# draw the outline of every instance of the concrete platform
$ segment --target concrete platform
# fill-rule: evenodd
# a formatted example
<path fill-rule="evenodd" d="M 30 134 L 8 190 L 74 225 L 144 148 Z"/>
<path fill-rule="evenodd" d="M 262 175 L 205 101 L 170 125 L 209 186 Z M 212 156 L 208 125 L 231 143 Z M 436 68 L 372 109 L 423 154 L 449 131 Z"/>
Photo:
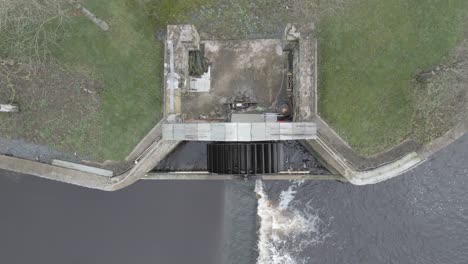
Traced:
<path fill-rule="evenodd" d="M 200 47 L 204 49 L 205 57 L 210 67 L 210 83 L 209 92 L 192 92 L 184 93 L 181 98 L 182 112 L 188 119 L 198 119 L 202 116 L 209 118 L 226 118 L 225 109 L 226 103 L 238 100 L 257 103 L 256 108 L 261 112 L 275 111 L 274 109 L 280 101 L 286 101 L 286 84 L 285 77 L 287 66 L 287 53 L 284 53 L 279 39 L 261 39 L 259 40 L 231 40 L 227 41 L 217 40 L 205 40 L 200 42 Z"/>

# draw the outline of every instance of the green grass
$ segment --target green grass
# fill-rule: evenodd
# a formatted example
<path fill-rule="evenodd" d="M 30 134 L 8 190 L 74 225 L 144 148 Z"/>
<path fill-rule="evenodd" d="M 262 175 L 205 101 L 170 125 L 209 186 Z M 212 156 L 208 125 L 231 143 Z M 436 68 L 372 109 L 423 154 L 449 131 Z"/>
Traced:
<path fill-rule="evenodd" d="M 173 0 L 142 0 L 138 1 L 122 0 L 87 0 L 84 5 L 103 20 L 109 23 L 110 29 L 106 34 L 101 31 L 85 17 L 76 18 L 67 32 L 61 50 L 54 54 L 62 61 L 69 65 L 91 69 L 95 75 L 102 81 L 104 88 L 101 94 L 102 100 L 100 112 L 90 119 L 88 123 L 77 124 L 71 136 L 66 139 L 66 144 L 74 146 L 82 152 L 98 159 L 123 160 L 136 145 L 159 120 L 162 116 L 163 98 L 163 83 L 162 79 L 163 63 L 163 44 L 155 39 L 154 32 L 158 30 L 164 30 L 168 23 L 175 23 L 189 19 L 189 13 L 212 0 L 193 0 L 189 1 Z"/>
<path fill-rule="evenodd" d="M 320 73 L 319 77 L 320 111 L 322 116 L 355 148 L 363 154 L 370 155 L 384 150 L 410 136 L 415 103 L 413 97 L 411 80 L 418 69 L 424 69 L 439 63 L 452 51 L 460 37 L 463 28 L 461 22 L 462 16 L 468 12 L 468 0 L 394 0 L 390 1 L 376 0 L 361 1 L 352 2 L 342 13 L 323 19 L 319 26 L 319 59 Z"/>
<path fill-rule="evenodd" d="M 162 31 L 167 23 L 193 23 L 198 26 L 200 31 L 208 32 L 222 38 L 263 37 L 281 33 L 285 24 L 289 22 L 309 23 L 312 19 L 321 18 L 316 28 L 319 32 L 319 85 L 321 114 L 350 144 L 363 154 L 375 154 L 413 135 L 413 122 L 417 101 L 411 80 L 418 69 L 426 69 L 443 61 L 458 42 L 462 28 L 460 21 L 463 14 L 468 14 L 468 0 L 347 0 L 313 1 L 304 1 L 291 13 L 285 7 L 285 2 L 280 0 L 240 1 L 216 0 L 85 0 L 85 6 L 110 24 L 110 32 L 103 32 L 84 17 L 73 17 L 64 29 L 65 37 L 53 51 L 53 56 L 72 70 L 89 72 L 89 76 L 100 81 L 102 88 L 99 92 L 101 102 L 99 110 L 94 114 L 76 122 L 71 118 L 65 124 L 61 121 L 40 131 L 47 138 L 56 138 L 54 131 L 65 130 L 66 138 L 62 138 L 52 145 L 102 160 L 107 159 L 120 160 L 126 157 L 132 149 L 161 117 L 162 107 L 162 92 L 163 46 L 154 37 L 156 31 Z M 21 51 L 16 53 L 5 48 L 0 51 L 0 55 L 11 56 L 26 53 Z M 0 40 L 0 47 L 11 45 Z"/>
<path fill-rule="evenodd" d="M 156 28 L 160 29 L 164 27 L 169 24 L 188 23 L 191 19 L 190 15 L 191 15 L 197 10 L 201 7 L 208 5 L 216 1 L 217 0 L 140 0 L 141 6 L 143 6 L 146 12 L 152 19 Z"/>
<path fill-rule="evenodd" d="M 82 151 L 99 159 L 107 159 L 120 160 L 125 158 L 136 145 L 158 121 L 162 112 L 162 45 L 155 40 L 151 20 L 139 6 L 127 3 L 131 1 L 119 0 L 108 1 L 102 0 L 86 1 L 86 6 L 100 17 L 109 23 L 110 31 L 105 33 L 101 31 L 85 17 L 75 17 L 67 32 L 60 49 L 54 55 L 69 66 L 89 69 L 103 83 L 103 89 L 100 93 L 102 102 L 99 113 L 89 120 L 90 124 L 77 124 L 67 142 L 74 145 Z"/>
<path fill-rule="evenodd" d="M 73 16 L 67 18 L 62 28 L 57 26 L 59 21 L 55 19 L 49 19 L 43 32 L 45 36 L 54 35 L 53 45 L 40 45 L 41 56 L 35 56 L 33 45 L 17 45 L 27 43 L 29 35 L 20 35 L 19 39 L 9 40 L 17 35 L 15 30 L 2 26 L 0 33 L 0 56 L 17 60 L 21 59 L 47 69 L 52 68 L 50 72 L 57 72 L 50 58 L 57 58 L 58 64 L 74 76 L 81 73 L 88 79 L 96 80 L 100 85 L 91 85 L 94 89 L 99 87 L 97 98 L 89 95 L 89 102 L 83 96 L 73 102 L 80 106 L 72 109 L 58 109 L 53 100 L 64 102 L 68 99 L 56 95 L 57 89 L 66 90 L 71 85 L 81 85 L 73 82 L 73 77 L 48 78 L 49 75 L 38 77 L 48 84 L 41 94 L 42 100 L 37 103 L 42 117 L 17 124 L 16 119 L 2 116 L 2 133 L 13 138 L 22 138 L 38 144 L 46 145 L 68 152 L 77 152 L 80 156 L 96 160 L 123 160 L 139 142 L 162 117 L 163 97 L 163 44 L 155 38 L 155 32 L 164 30 L 168 23 L 176 23 L 190 20 L 192 11 L 212 0 L 193 0 L 189 1 L 175 0 L 83 0 L 83 5 L 110 25 L 109 32 L 104 32 L 78 12 L 73 12 Z M 18 97 L 24 105 L 35 105 L 36 97 L 19 93 Z M 31 109 L 24 107 L 24 116 L 34 116 Z M 0 89 L 0 95 L 11 95 Z M 27 28 L 37 29 L 36 23 Z M 82 94 L 84 89 L 77 87 L 78 91 Z M 46 91 L 52 95 L 46 97 Z"/>

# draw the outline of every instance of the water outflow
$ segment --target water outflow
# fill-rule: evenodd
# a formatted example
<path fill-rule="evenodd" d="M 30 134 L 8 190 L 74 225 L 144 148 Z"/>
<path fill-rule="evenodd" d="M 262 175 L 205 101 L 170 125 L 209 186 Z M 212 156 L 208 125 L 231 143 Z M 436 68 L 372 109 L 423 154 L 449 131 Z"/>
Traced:
<path fill-rule="evenodd" d="M 294 205 L 294 200 L 297 188 L 303 183 L 299 181 L 294 182 L 287 190 L 281 192 L 277 202 L 270 200 L 264 189 L 264 183 L 260 180 L 256 182 L 255 191 L 258 198 L 258 203 L 257 212 L 260 224 L 258 232 L 258 254 L 257 264 L 296 264 L 308 263 L 308 259 L 300 256 L 302 251 L 310 247 L 322 242 L 331 234 L 328 234 L 326 228 L 329 224 L 321 220 L 318 214 L 318 210 L 314 209 L 309 202 L 305 208 L 296 209 Z"/>

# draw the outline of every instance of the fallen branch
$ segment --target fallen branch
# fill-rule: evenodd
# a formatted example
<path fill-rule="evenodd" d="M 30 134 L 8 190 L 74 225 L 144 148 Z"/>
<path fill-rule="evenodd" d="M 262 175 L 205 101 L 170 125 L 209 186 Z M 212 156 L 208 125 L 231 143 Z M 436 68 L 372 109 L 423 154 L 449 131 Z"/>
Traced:
<path fill-rule="evenodd" d="M 107 23 L 101 19 L 99 18 L 94 14 L 75 0 L 69 0 L 70 4 L 72 4 L 74 7 L 78 9 L 90 20 L 102 30 L 104 31 L 108 31 L 109 29 L 109 27 Z"/>

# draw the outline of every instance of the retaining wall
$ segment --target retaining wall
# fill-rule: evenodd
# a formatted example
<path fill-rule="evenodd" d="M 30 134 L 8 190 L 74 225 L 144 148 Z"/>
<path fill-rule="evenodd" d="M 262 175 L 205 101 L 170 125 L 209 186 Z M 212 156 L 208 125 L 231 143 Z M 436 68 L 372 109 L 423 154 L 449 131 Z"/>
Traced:
<path fill-rule="evenodd" d="M 359 155 L 320 117 L 318 109 L 317 72 L 317 43 L 313 26 L 288 25 L 283 38 L 285 48 L 291 50 L 295 59 L 293 64 L 294 96 L 299 98 L 294 99 L 295 122 L 312 121 L 317 124 L 317 139 L 307 140 L 300 142 L 310 151 L 316 154 L 317 158 L 333 173 L 341 175 L 353 184 L 359 185 L 374 184 L 400 175 L 416 167 L 437 151 L 453 142 L 468 131 L 467 121 L 460 124 L 445 135 L 429 144 L 422 146 L 413 141 L 408 140 L 383 153 L 370 157 L 364 157 Z"/>

